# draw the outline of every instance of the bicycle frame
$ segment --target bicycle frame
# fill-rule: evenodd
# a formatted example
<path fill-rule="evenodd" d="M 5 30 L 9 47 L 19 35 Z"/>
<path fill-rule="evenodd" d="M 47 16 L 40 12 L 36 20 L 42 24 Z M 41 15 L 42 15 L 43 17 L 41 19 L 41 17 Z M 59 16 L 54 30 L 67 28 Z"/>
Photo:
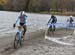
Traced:
<path fill-rule="evenodd" d="M 51 22 L 48 26 L 48 35 L 50 30 L 53 35 L 54 35 L 54 32 L 56 28 L 54 23 L 51 24 Z"/>
<path fill-rule="evenodd" d="M 17 28 L 17 32 L 15 36 L 14 43 L 14 48 L 16 49 L 18 46 L 19 43 L 20 47 L 23 43 L 22 44 L 23 38 L 22 40 L 23 35 L 23 31 L 24 29 L 23 28 L 18 26 Z"/>
<path fill-rule="evenodd" d="M 53 23 L 51 24 L 49 24 L 48 27 L 54 29 L 55 29 L 55 24 Z"/>
<path fill-rule="evenodd" d="M 23 30 L 24 30 L 22 26 L 17 26 L 17 33 L 19 33 L 19 40 L 23 40 L 21 39 L 23 35 Z"/>

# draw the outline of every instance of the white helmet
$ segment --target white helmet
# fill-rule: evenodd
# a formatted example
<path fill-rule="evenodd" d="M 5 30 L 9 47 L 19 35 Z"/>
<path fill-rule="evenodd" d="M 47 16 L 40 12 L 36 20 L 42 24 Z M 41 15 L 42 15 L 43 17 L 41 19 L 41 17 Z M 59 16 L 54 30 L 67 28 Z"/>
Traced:
<path fill-rule="evenodd" d="M 20 11 L 21 16 L 22 15 L 25 15 L 25 11 Z"/>
<path fill-rule="evenodd" d="M 74 17 L 72 16 L 71 14 L 70 18 Z"/>
<path fill-rule="evenodd" d="M 25 13 L 26 12 L 22 11 L 22 15 L 25 15 Z"/>

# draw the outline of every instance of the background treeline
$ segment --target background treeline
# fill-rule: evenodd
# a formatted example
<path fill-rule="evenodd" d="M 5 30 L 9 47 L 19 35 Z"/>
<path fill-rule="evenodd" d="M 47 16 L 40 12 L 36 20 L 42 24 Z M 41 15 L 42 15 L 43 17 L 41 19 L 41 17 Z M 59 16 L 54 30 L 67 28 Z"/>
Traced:
<path fill-rule="evenodd" d="M 0 10 L 6 10 L 13 11 L 17 11 L 24 10 L 30 12 L 45 12 L 43 11 L 50 12 L 50 11 L 53 12 L 51 11 L 56 12 L 66 12 L 64 11 L 69 12 L 67 11 L 74 12 L 75 10 L 75 0 L 0 0 Z"/>

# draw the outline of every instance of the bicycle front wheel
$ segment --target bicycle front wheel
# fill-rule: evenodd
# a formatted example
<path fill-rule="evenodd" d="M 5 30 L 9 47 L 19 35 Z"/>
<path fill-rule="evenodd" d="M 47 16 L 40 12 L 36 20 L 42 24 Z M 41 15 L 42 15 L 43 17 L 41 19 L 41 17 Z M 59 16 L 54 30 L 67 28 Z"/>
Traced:
<path fill-rule="evenodd" d="M 19 33 L 17 32 L 14 39 L 14 47 L 15 49 L 19 47 L 20 46 L 19 37 Z"/>

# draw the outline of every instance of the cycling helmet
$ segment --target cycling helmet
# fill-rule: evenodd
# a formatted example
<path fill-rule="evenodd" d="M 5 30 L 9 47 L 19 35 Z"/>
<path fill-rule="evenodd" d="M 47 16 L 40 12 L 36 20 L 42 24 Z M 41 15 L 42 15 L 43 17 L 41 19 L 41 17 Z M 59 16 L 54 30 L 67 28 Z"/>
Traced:
<path fill-rule="evenodd" d="M 72 16 L 71 14 L 70 18 L 74 17 Z"/>
<path fill-rule="evenodd" d="M 25 15 L 25 11 L 20 11 L 21 16 L 22 15 Z"/>

